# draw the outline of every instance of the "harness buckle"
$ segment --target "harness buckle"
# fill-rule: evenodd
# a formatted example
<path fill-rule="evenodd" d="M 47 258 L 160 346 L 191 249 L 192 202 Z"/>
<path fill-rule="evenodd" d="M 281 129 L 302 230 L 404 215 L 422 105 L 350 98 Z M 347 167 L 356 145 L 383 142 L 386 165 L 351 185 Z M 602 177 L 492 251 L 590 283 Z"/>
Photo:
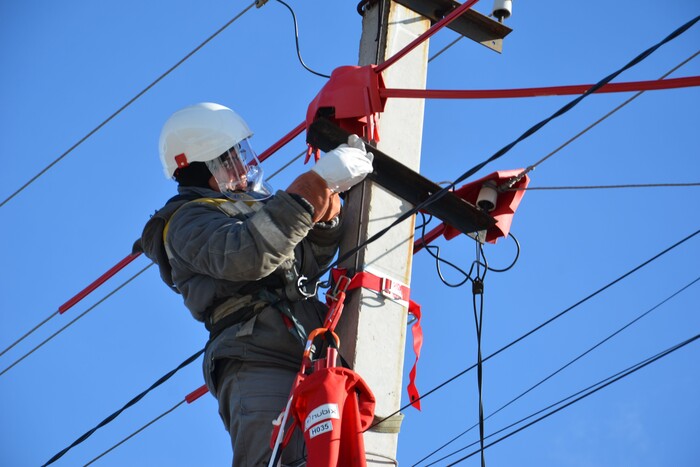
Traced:
<path fill-rule="evenodd" d="M 346 293 L 351 283 L 352 279 L 345 275 L 343 275 L 338 278 L 331 294 L 328 294 L 328 297 L 332 299 L 337 299 L 340 293 Z"/>
<path fill-rule="evenodd" d="M 394 281 L 387 277 L 380 277 L 380 291 L 381 295 L 387 298 L 394 300 L 399 300 L 403 299 L 402 284 L 398 282 Z"/>

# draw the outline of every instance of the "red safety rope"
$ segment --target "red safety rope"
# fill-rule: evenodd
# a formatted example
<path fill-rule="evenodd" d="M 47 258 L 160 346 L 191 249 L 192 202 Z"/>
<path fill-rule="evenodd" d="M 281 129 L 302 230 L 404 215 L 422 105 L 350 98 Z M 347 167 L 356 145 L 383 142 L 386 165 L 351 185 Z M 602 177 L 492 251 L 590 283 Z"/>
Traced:
<path fill-rule="evenodd" d="M 498 90 L 433 90 L 411 89 L 379 89 L 381 98 L 423 98 L 446 99 L 479 99 L 512 98 L 583 94 L 594 85 L 588 84 L 583 85 L 574 85 Z M 690 76 L 690 77 L 617 83 L 610 83 L 598 89 L 595 93 L 609 93 L 671 89 L 700 86 L 700 76 Z"/>

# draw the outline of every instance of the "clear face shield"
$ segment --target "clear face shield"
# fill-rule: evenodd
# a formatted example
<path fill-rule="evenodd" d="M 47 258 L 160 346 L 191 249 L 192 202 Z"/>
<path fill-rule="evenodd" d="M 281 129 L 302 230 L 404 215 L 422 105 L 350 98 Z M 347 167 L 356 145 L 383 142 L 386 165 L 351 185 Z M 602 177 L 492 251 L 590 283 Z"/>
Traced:
<path fill-rule="evenodd" d="M 271 188 L 263 181 L 263 171 L 255 153 L 250 146 L 248 138 L 235 145 L 226 152 L 217 158 L 206 162 L 207 167 L 215 178 L 221 192 L 231 199 L 238 200 L 262 200 L 272 196 Z"/>

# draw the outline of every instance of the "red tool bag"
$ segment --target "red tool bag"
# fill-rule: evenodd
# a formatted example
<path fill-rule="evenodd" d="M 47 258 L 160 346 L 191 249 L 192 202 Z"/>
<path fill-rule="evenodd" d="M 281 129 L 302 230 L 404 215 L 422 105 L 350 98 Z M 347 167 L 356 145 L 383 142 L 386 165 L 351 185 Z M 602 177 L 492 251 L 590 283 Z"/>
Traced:
<path fill-rule="evenodd" d="M 317 370 L 304 378 L 295 390 L 291 411 L 303 431 L 308 454 L 307 461 L 308 467 L 332 466 L 345 467 L 366 467 L 363 433 L 370 425 L 374 419 L 375 398 L 367 383 L 356 373 L 343 367 L 329 367 Z"/>

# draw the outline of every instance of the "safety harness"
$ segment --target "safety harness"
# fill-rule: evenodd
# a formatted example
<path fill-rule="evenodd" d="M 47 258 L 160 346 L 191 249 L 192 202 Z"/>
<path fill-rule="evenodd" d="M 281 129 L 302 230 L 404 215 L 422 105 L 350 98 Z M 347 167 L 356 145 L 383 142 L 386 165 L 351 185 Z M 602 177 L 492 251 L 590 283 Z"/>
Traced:
<path fill-rule="evenodd" d="M 347 291 L 362 287 L 377 291 L 387 298 L 407 305 L 415 320 L 413 324 L 414 346 L 416 360 L 410 374 L 411 379 L 408 390 L 413 406 L 420 409 L 419 395 L 415 385 L 416 367 L 422 343 L 422 332 L 420 326 L 420 306 L 410 300 L 410 289 L 404 284 L 365 270 L 348 278 L 346 270 L 334 269 L 332 275 L 335 287 L 326 294 L 328 310 L 322 327 L 311 332 L 306 342 L 301 366 L 291 390 L 286 408 L 275 421 L 271 442 L 272 456 L 267 467 L 277 467 L 282 452 L 297 427 L 302 430 L 308 455 L 306 460 L 309 467 L 335 466 L 348 467 L 366 467 L 363 434 L 375 420 L 374 412 L 375 398 L 366 382 L 356 373 L 352 371 L 339 353 L 339 339 L 334 331 L 342 312 Z M 314 360 L 315 353 L 323 343 L 327 343 L 325 356 Z M 336 362 L 339 356 L 344 367 L 337 367 Z M 390 431 L 398 433 L 398 426 Z"/>
<path fill-rule="evenodd" d="M 289 302 L 302 300 L 313 294 L 307 293 L 301 285 L 305 278 L 300 275 L 294 260 L 288 260 L 278 271 L 264 278 L 245 285 L 237 291 L 237 297 L 223 297 L 213 303 L 203 312 L 205 326 L 210 334 L 210 341 L 230 326 L 247 321 L 260 312 L 267 306 L 272 306 L 279 311 L 290 332 L 302 343 L 306 343 L 306 332 L 293 313 Z M 162 233 L 158 240 L 162 240 L 162 247 L 157 250 L 161 252 L 157 262 L 163 279 L 173 290 L 178 292 L 173 282 L 170 261 L 173 255 L 166 240 L 171 220 L 178 211 L 187 205 L 195 203 L 212 205 L 231 218 L 252 215 L 263 206 L 260 202 L 233 201 L 228 199 L 214 198 L 187 197 L 180 195 L 168 201 L 165 208 L 154 215 L 159 217 Z M 310 261 L 314 258 L 310 251 L 304 251 L 305 261 Z M 301 248 L 309 249 L 303 242 Z"/>

